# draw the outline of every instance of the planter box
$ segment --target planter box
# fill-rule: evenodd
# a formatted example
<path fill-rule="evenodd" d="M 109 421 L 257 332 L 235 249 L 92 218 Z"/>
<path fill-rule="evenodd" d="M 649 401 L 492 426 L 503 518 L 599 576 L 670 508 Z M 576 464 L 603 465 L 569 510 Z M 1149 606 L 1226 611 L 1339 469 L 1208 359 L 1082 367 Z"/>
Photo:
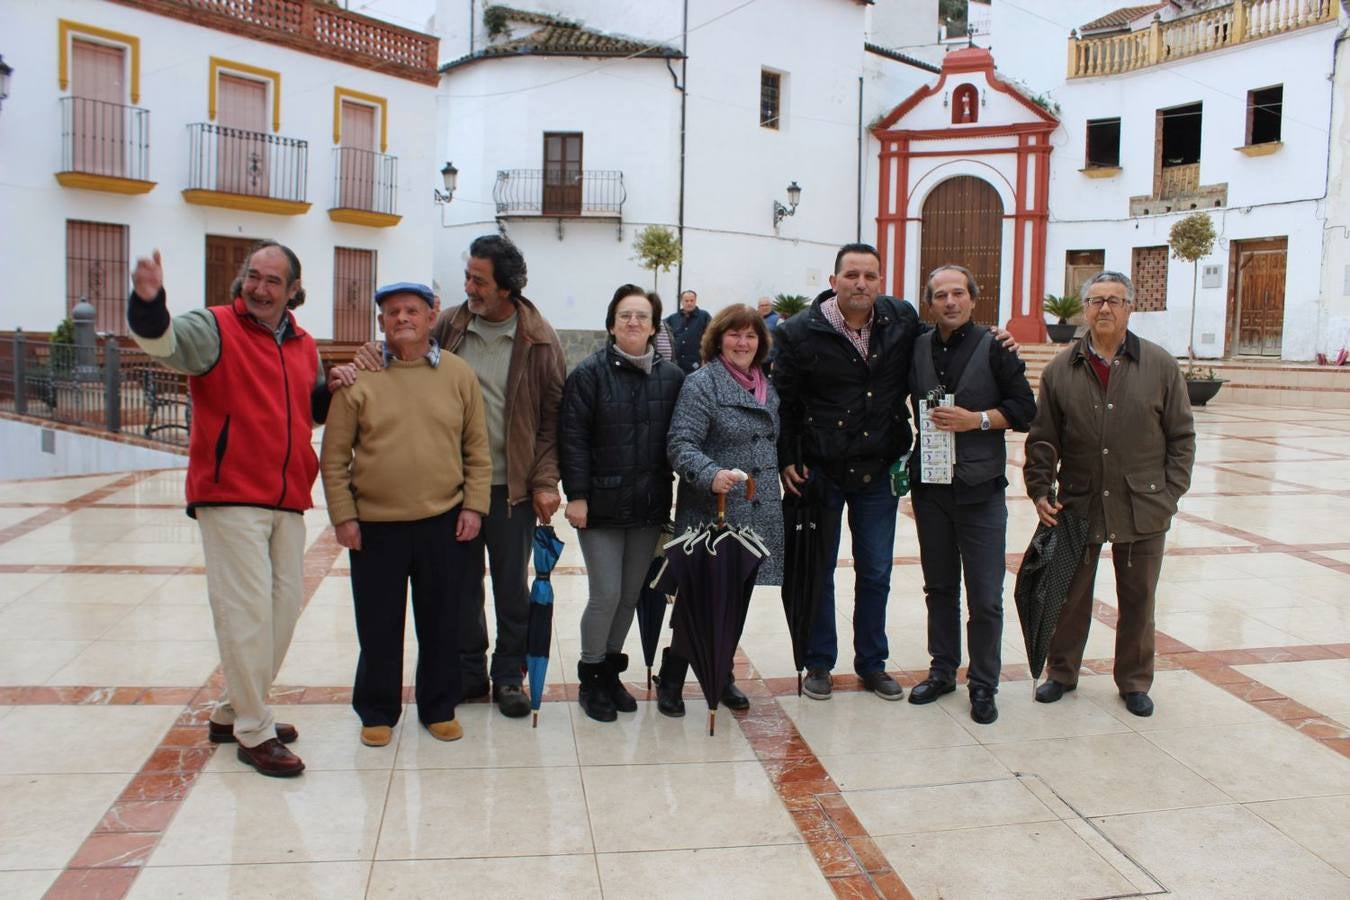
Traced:
<path fill-rule="evenodd" d="M 1186 380 L 1188 395 L 1192 406 L 1204 406 L 1217 394 L 1224 383 L 1224 379 L 1215 379 L 1211 380 Z"/>
<path fill-rule="evenodd" d="M 1053 324 L 1048 323 L 1046 326 L 1049 338 L 1055 343 L 1069 343 L 1073 338 L 1078 327 L 1072 323 Z"/>

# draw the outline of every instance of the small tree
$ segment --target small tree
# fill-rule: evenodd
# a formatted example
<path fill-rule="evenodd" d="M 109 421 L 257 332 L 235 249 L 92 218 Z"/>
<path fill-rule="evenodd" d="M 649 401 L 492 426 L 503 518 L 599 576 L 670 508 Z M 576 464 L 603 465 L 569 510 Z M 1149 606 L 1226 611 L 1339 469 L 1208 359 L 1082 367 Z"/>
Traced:
<path fill-rule="evenodd" d="M 1174 258 L 1191 262 L 1193 267 L 1193 280 L 1188 352 L 1191 368 L 1197 356 L 1194 344 L 1194 335 L 1198 278 L 1198 260 L 1210 254 L 1217 236 L 1210 216 L 1203 212 L 1197 212 L 1180 220 L 1173 225 L 1169 233 L 1169 243 Z"/>
<path fill-rule="evenodd" d="M 786 320 L 808 306 L 812 300 L 805 295 L 780 293 L 775 296 L 774 310 L 782 319 Z"/>
<path fill-rule="evenodd" d="M 682 248 L 674 231 L 661 226 L 653 225 L 644 228 L 637 233 L 633 246 L 637 260 L 642 267 L 653 271 L 653 290 L 656 290 L 660 271 L 668 271 L 682 259 Z"/>

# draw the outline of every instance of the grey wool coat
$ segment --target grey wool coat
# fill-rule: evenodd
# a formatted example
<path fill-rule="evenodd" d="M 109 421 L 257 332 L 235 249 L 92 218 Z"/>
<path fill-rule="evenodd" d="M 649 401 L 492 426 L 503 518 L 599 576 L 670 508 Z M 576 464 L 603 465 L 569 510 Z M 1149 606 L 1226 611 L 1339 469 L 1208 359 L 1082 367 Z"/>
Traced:
<path fill-rule="evenodd" d="M 720 469 L 740 469 L 755 478 L 757 490 L 754 501 L 747 501 L 743 484 L 734 487 L 727 496 L 726 517 L 728 524 L 752 527 L 772 554 L 758 571 L 758 584 L 782 584 L 784 536 L 777 450 L 779 397 L 770 383 L 764 406 L 756 402 L 752 393 L 736 383 L 721 363 L 712 362 L 687 376 L 676 404 L 669 433 L 668 460 L 680 479 L 676 505 L 675 535 L 716 519 L 716 497 L 711 490 L 712 480 Z"/>

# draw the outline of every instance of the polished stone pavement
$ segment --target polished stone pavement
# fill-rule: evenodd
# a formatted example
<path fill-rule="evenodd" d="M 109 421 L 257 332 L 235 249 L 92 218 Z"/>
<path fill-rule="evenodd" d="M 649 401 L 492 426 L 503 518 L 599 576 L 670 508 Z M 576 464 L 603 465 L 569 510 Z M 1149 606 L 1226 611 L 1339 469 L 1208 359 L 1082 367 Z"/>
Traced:
<path fill-rule="evenodd" d="M 1001 716 L 992 727 L 973 724 L 963 690 L 924 708 L 878 700 L 841 673 L 831 702 L 800 700 L 776 591 L 757 588 L 738 659 L 739 678 L 754 702 L 748 715 L 721 712 L 712 738 L 691 681 L 686 719 L 658 716 L 638 668 L 627 673 L 640 710 L 607 726 L 585 719 L 573 701 L 579 624 L 587 588 L 573 534 L 559 521 L 563 540 L 548 695 L 536 730 L 476 702 L 460 707 L 465 739 L 441 745 L 406 716 L 389 748 L 363 748 L 348 701 L 356 651 L 345 562 L 320 509 L 308 514 L 307 604 L 277 686 L 280 717 L 298 724 L 307 773 L 295 781 L 264 780 L 206 741 L 203 723 L 220 686 L 197 527 L 181 513 L 181 471 L 103 475 L 0 484 L 0 897 L 766 897 L 1075 898 L 1128 896 L 1350 898 L 1350 526 L 1340 506 L 1350 498 L 1350 423 L 1337 411 L 1221 404 L 1197 411 L 1200 461 L 1169 540 L 1157 615 L 1159 657 L 1152 719 L 1127 715 L 1109 678 L 1115 606 L 1109 566 L 1103 568 L 1082 687 L 1053 706 L 1034 704 L 1008 578 Z M 923 599 L 912 518 L 902 502 L 888 623 L 891 671 L 911 686 L 926 670 Z M 1010 567 L 1035 527 L 1016 467 L 1010 465 Z M 849 642 L 853 571 L 838 569 L 840 643 Z M 1021 438 L 1011 438 L 1010 457 L 1020 464 Z M 636 629 L 627 649 L 640 659 Z"/>

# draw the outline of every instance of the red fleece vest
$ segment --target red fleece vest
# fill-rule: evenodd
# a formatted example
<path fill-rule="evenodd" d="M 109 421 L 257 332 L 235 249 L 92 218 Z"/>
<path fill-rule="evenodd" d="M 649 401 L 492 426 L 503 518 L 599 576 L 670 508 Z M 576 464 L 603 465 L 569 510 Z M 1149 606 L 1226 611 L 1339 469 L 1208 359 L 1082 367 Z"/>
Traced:
<path fill-rule="evenodd" d="M 221 339 L 220 359 L 207 373 L 189 378 L 193 410 L 186 488 L 189 512 L 198 505 L 247 505 L 301 512 L 312 505 L 311 491 L 319 467 L 312 445 L 311 393 L 317 378 L 317 349 L 312 337 L 298 327 L 289 313 L 290 329 L 280 346 L 268 329 L 249 316 L 241 298 L 231 306 L 212 307 Z"/>

